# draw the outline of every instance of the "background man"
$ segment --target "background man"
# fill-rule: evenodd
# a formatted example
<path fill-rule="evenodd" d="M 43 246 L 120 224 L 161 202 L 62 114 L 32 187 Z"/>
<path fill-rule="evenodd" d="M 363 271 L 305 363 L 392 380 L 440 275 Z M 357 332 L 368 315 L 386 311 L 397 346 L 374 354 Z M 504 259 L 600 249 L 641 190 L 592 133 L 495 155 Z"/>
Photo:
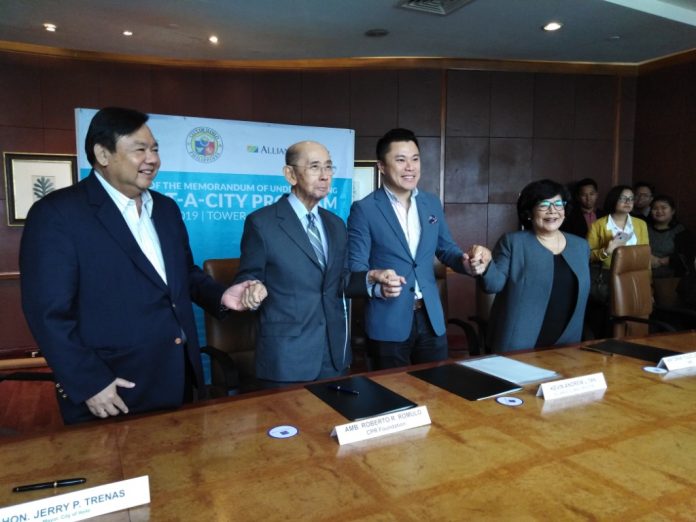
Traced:
<path fill-rule="evenodd" d="M 633 192 L 634 194 L 634 206 L 631 215 L 650 222 L 651 216 L 650 212 L 651 210 L 651 204 L 653 200 L 655 189 L 654 185 L 644 182 L 639 181 L 634 184 Z"/>
<path fill-rule="evenodd" d="M 240 269 L 235 281 L 260 280 L 269 293 L 259 309 L 256 355 L 256 375 L 262 386 L 269 387 L 339 376 L 346 373 L 351 361 L 351 350 L 348 333 L 347 295 L 366 295 L 366 272 L 351 278 L 346 266 L 346 227 L 338 216 L 317 205 L 328 194 L 335 169 L 327 149 L 317 142 L 304 141 L 290 146 L 286 153 L 285 177 L 292 187 L 291 193 L 274 204 L 255 211 L 246 218 L 241 245 Z M 368 280 L 381 276 L 374 271 Z M 389 274 L 384 274 L 385 285 Z"/>
<path fill-rule="evenodd" d="M 575 184 L 573 188 L 573 200 L 572 205 L 561 227 L 561 230 L 586 238 L 589 229 L 596 219 L 604 215 L 603 210 L 597 208 L 598 192 L 598 187 L 596 181 L 591 178 L 584 178 Z"/>
<path fill-rule="evenodd" d="M 191 301 L 220 316 L 222 305 L 238 311 L 257 304 L 243 290 L 252 283 L 225 290 L 194 265 L 181 213 L 173 200 L 149 189 L 160 167 L 158 145 L 146 123 L 148 115 L 130 109 L 104 108 L 94 116 L 86 136 L 85 151 L 93 169 L 89 176 L 74 186 L 52 193 L 31 206 L 21 242 L 20 259 L 23 309 L 32 333 L 55 374 L 59 403 L 64 422 L 73 423 L 100 417 L 174 407 L 193 397 L 192 385 L 202 391 L 203 387 L 200 355 Z"/>
<path fill-rule="evenodd" d="M 388 266 L 398 274 L 395 278 L 409 290 L 397 295 L 401 287 L 379 284 L 371 290 L 374 297 L 366 304 L 366 331 L 379 368 L 384 368 L 445 359 L 447 354 L 446 326 L 433 269 L 434 256 L 459 273 L 482 274 L 490 259 L 490 250 L 476 245 L 465 255 L 451 237 L 438 196 L 417 190 L 417 185 L 420 178 L 420 158 L 418 142 L 412 131 L 404 129 L 392 129 L 377 142 L 378 167 L 382 176 L 383 187 L 353 204 L 348 221 L 349 249 L 349 266 L 352 271 L 363 271 L 375 266 Z M 388 301 L 381 297 L 396 297 Z"/>

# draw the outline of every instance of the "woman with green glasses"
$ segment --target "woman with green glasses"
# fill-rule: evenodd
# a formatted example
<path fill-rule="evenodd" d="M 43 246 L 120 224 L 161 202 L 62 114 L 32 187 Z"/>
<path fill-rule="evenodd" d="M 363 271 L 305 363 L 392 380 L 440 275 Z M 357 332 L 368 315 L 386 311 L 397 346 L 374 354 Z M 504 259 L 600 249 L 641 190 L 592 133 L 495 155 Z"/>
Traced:
<path fill-rule="evenodd" d="M 566 215 L 566 204 L 569 194 L 564 186 L 551 180 L 545 179 L 530 183 L 521 192 L 517 202 L 517 211 L 523 230 L 505 234 L 498 242 L 493 253 L 493 259 L 480 279 L 485 292 L 497 294 L 491 310 L 488 345 L 496 352 L 502 352 L 580 342 L 582 335 L 584 313 L 589 291 L 588 245 L 585 239 L 575 235 L 563 233 L 560 229 Z"/>

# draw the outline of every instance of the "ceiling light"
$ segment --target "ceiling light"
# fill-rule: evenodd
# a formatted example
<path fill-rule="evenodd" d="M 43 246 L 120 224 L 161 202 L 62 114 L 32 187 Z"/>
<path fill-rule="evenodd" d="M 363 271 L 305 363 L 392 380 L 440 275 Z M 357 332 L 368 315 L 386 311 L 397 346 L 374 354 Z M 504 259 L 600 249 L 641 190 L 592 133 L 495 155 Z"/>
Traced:
<path fill-rule="evenodd" d="M 44 27 L 46 31 L 53 32 L 55 32 L 57 28 L 58 27 L 54 24 L 50 23 L 44 23 L 43 26 Z"/>
<path fill-rule="evenodd" d="M 133 32 L 129 30 L 124 30 L 122 34 L 125 36 L 132 36 L 133 34 Z"/>
<path fill-rule="evenodd" d="M 559 22 L 553 21 L 552 21 L 543 26 L 543 30 L 550 32 L 556 31 L 562 28 L 563 24 Z"/>
<path fill-rule="evenodd" d="M 210 43 L 214 44 L 214 45 L 218 44 L 218 37 L 214 35 L 211 35 L 208 39 Z"/>

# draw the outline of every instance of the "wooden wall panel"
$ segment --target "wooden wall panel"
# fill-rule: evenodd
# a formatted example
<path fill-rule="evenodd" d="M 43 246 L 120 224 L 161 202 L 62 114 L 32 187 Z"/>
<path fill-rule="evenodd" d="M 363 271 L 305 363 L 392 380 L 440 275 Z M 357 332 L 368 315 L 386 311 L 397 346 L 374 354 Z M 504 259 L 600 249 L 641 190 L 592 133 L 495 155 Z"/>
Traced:
<path fill-rule="evenodd" d="M 40 69 L 36 65 L 36 59 L 28 59 L 9 53 L 0 53 L 0 126 L 35 127 L 41 127 L 43 123 L 42 114 L 41 79 Z"/>
<path fill-rule="evenodd" d="M 448 138 L 457 136 L 486 137 L 490 135 L 491 74 L 487 72 L 473 71 L 449 71 L 447 77 L 447 108 L 446 131 Z"/>
<path fill-rule="evenodd" d="M 153 67 L 151 72 L 152 82 L 152 94 L 151 98 L 152 112 L 157 114 L 174 115 L 197 116 L 201 114 L 205 92 L 203 87 L 201 71 L 194 69 L 181 69 L 161 67 Z"/>
<path fill-rule="evenodd" d="M 476 138 L 448 137 L 446 141 L 445 156 L 445 203 L 484 203 L 488 202 L 490 142 L 489 138 Z"/>
<path fill-rule="evenodd" d="M 613 142 L 609 140 L 575 140 L 573 154 L 573 174 L 575 181 L 587 177 L 593 178 L 604 186 L 611 185 L 613 165 Z"/>
<path fill-rule="evenodd" d="M 301 102 L 302 76 L 300 72 L 290 71 L 267 71 L 255 73 L 253 100 L 253 120 L 258 121 L 274 123 L 301 124 L 302 120 Z"/>
<path fill-rule="evenodd" d="M 487 207 L 485 204 L 450 204 L 445 204 L 445 213 L 450 231 L 455 242 L 465 251 L 473 244 L 486 244 L 487 238 L 487 226 L 488 222 Z"/>
<path fill-rule="evenodd" d="M 41 69 L 41 84 L 44 127 L 53 129 L 74 130 L 75 124 L 75 116 L 74 109 L 79 107 L 94 108 L 99 108 L 99 78 L 92 63 L 74 60 L 55 60 L 45 59 Z"/>
<path fill-rule="evenodd" d="M 94 72 L 98 74 L 99 90 L 99 100 L 97 104 L 86 108 L 99 108 L 109 106 L 116 106 L 132 108 L 145 112 L 156 112 L 152 107 L 153 86 L 152 69 L 150 65 L 128 64 L 101 64 Z"/>
<path fill-rule="evenodd" d="M 433 136 L 440 136 L 441 105 L 442 101 L 442 81 L 443 73 L 439 71 L 423 70 L 409 70 L 398 72 L 398 126 L 412 130 L 418 137 Z"/>
<path fill-rule="evenodd" d="M 387 131 L 398 126 L 398 71 L 363 71 L 357 70 L 350 73 L 351 81 L 350 104 L 350 127 L 355 130 L 357 136 L 379 138 Z"/>
<path fill-rule="evenodd" d="M 492 249 L 503 234 L 514 231 L 518 229 L 518 220 L 516 210 L 516 204 L 489 204 L 487 207 L 487 241 L 485 244 Z"/>
<path fill-rule="evenodd" d="M 532 179 L 531 165 L 532 161 L 532 140 L 517 138 L 490 138 L 490 160 L 489 203 L 516 203 L 520 190 Z"/>
<path fill-rule="evenodd" d="M 604 139 L 609 140 L 613 138 L 615 123 L 615 103 L 617 78 L 605 76 L 576 76 L 575 105 L 575 117 L 574 138 L 595 140 Z"/>
<path fill-rule="evenodd" d="M 302 74 L 302 123 L 306 125 L 329 127 L 350 128 L 350 73 L 346 71 L 307 71 Z"/>
<path fill-rule="evenodd" d="M 575 179 L 573 171 L 573 141 L 565 139 L 533 139 L 533 149 L 531 175 L 532 179 L 541 179 L 545 178 L 552 179 L 560 183 L 568 183 Z"/>
<path fill-rule="evenodd" d="M 439 137 L 435 138 L 419 137 L 421 164 L 421 176 L 418 187 L 424 190 L 439 195 L 440 189 L 440 141 Z"/>
<path fill-rule="evenodd" d="M 201 111 L 200 116 L 206 117 L 249 121 L 253 119 L 253 104 L 254 76 L 252 72 L 240 71 L 201 70 L 201 80 L 203 91 L 201 98 Z"/>
<path fill-rule="evenodd" d="M 531 137 L 533 132 L 534 75 L 523 73 L 491 73 L 491 112 L 490 135 L 494 137 Z"/>
<path fill-rule="evenodd" d="M 575 77 L 571 75 L 536 74 L 535 78 L 534 91 L 534 137 L 558 139 L 563 138 L 572 138 L 573 134 L 575 114 Z"/>

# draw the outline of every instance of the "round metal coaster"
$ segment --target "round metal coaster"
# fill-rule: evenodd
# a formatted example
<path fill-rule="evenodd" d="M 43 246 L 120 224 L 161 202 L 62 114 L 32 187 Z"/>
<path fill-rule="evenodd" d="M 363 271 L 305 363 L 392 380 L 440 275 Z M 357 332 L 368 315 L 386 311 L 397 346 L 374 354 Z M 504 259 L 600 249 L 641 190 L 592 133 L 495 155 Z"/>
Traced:
<path fill-rule="evenodd" d="M 650 373 L 659 374 L 663 374 L 667 373 L 667 370 L 659 367 L 646 366 L 642 368 L 644 369 L 643 370 Z"/>
<path fill-rule="evenodd" d="M 299 431 L 296 427 L 288 425 L 283 425 L 274 427 L 267 431 L 270 437 L 281 439 L 293 437 L 299 433 Z"/>
<path fill-rule="evenodd" d="M 508 406 L 520 406 L 525 402 L 521 399 L 516 397 L 503 396 L 496 398 L 496 402 L 503 405 Z"/>

